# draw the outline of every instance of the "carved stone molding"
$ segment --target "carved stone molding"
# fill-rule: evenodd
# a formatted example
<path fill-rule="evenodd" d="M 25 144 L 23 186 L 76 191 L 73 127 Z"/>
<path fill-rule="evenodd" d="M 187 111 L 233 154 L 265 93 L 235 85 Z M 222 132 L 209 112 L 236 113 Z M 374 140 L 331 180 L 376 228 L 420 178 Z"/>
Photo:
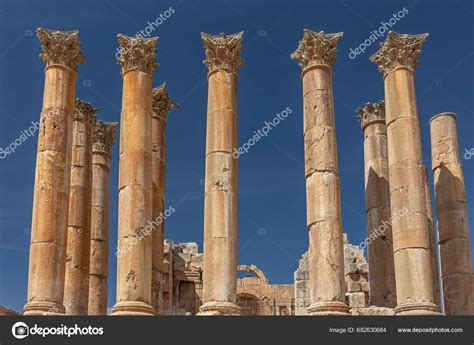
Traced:
<path fill-rule="evenodd" d="M 157 87 L 152 90 L 153 104 L 153 115 L 162 118 L 165 122 L 167 119 L 167 117 L 170 110 L 175 108 L 179 108 L 179 105 L 169 97 L 166 87 L 166 83 L 164 83 L 158 87 Z"/>
<path fill-rule="evenodd" d="M 298 48 L 291 54 L 291 58 L 300 61 L 299 65 L 303 71 L 315 65 L 324 65 L 333 66 L 336 62 L 336 54 L 337 50 L 336 46 L 339 39 L 343 36 L 343 32 L 327 34 L 322 31 L 320 32 L 316 32 L 306 29 L 305 28 L 303 38 L 299 43 Z"/>
<path fill-rule="evenodd" d="M 105 122 L 101 120 L 96 120 L 93 133 L 93 152 L 102 152 L 111 155 L 111 149 L 113 145 L 116 141 L 116 130 L 118 123 L 114 122 Z"/>
<path fill-rule="evenodd" d="M 418 62 L 417 58 L 421 51 L 421 47 L 426 40 L 429 34 L 427 33 L 416 35 L 402 34 L 394 32 L 389 32 L 387 39 L 381 44 L 379 49 L 375 54 L 370 57 L 371 61 L 379 65 L 378 70 L 386 75 L 396 69 L 402 67 L 413 71 Z"/>
<path fill-rule="evenodd" d="M 359 123 L 361 124 L 362 129 L 365 129 L 369 125 L 375 123 L 385 123 L 386 119 L 385 118 L 385 105 L 384 101 L 381 101 L 377 103 L 372 103 L 368 102 L 363 108 L 358 108 L 357 110 Z"/>
<path fill-rule="evenodd" d="M 218 35 L 211 35 L 207 33 L 201 33 L 201 38 L 204 44 L 205 49 L 206 59 L 202 62 L 209 68 L 209 74 L 216 70 L 225 70 L 232 73 L 236 73 L 242 65 L 243 61 L 241 58 L 241 43 L 243 35 L 243 31 L 232 35 L 226 35 L 222 33 Z"/>
<path fill-rule="evenodd" d="M 75 112 L 74 119 L 76 120 L 80 120 L 88 122 L 92 124 L 94 123 L 96 118 L 96 114 L 99 110 L 99 108 L 97 108 L 93 107 L 91 103 L 83 101 L 78 98 L 76 98 L 75 103 Z"/>
<path fill-rule="evenodd" d="M 157 51 L 156 46 L 159 37 L 143 38 L 138 35 L 134 37 L 130 37 L 119 33 L 117 36 L 120 48 L 119 51 L 121 56 L 118 58 L 118 62 L 122 67 L 122 75 L 131 70 L 138 70 L 151 75 L 158 66 L 155 60 Z"/>
<path fill-rule="evenodd" d="M 86 60 L 84 55 L 80 50 L 80 45 L 78 40 L 79 32 L 78 30 L 72 31 L 61 31 L 42 28 L 37 28 L 37 36 L 41 43 L 43 52 L 38 56 L 47 66 L 56 64 L 65 66 L 77 71 L 77 65 L 85 63 Z"/>

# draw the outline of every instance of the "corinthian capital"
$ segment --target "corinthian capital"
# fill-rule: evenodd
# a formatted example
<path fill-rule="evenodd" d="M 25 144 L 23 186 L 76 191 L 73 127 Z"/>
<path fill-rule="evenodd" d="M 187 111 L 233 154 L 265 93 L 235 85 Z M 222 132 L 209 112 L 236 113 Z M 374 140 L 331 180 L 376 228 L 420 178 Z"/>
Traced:
<path fill-rule="evenodd" d="M 241 43 L 243 35 L 243 31 L 232 35 L 226 35 L 222 33 L 218 35 L 212 35 L 205 33 L 201 33 L 201 38 L 204 44 L 205 50 L 206 58 L 203 62 L 208 68 L 210 73 L 216 70 L 225 70 L 232 73 L 236 73 L 243 64 L 240 54 L 241 54 Z"/>
<path fill-rule="evenodd" d="M 154 115 L 158 116 L 166 121 L 168 113 L 171 109 L 179 108 L 179 105 L 169 97 L 166 87 L 166 83 L 164 83 L 158 87 L 157 87 L 152 90 L 153 102 L 153 109 Z"/>
<path fill-rule="evenodd" d="M 381 44 L 379 49 L 375 54 L 370 57 L 371 61 L 379 65 L 378 70 L 386 75 L 396 69 L 402 67 L 413 71 L 418 62 L 417 58 L 421 51 L 421 46 L 423 45 L 429 34 L 428 33 L 416 35 L 402 34 L 394 32 L 389 32 L 387 39 Z"/>
<path fill-rule="evenodd" d="M 385 123 L 385 105 L 384 101 L 381 101 L 377 103 L 372 103 L 368 102 L 363 108 L 358 108 L 357 111 L 358 115 L 358 119 L 361 125 L 362 129 L 365 129 L 369 125 L 375 123 Z"/>
<path fill-rule="evenodd" d="M 156 54 L 156 45 L 158 41 L 158 37 L 148 38 L 144 38 L 138 35 L 135 37 L 131 37 L 121 34 L 117 35 L 120 48 L 118 62 L 122 67 L 122 75 L 131 70 L 138 70 L 147 73 L 152 74 L 155 69 L 159 65 L 155 62 Z"/>
<path fill-rule="evenodd" d="M 37 28 L 37 36 L 41 43 L 43 52 L 39 56 L 40 59 L 44 61 L 47 66 L 56 64 L 65 66 L 77 71 L 77 65 L 85 63 L 85 57 L 80 50 L 80 45 L 78 40 L 79 30 L 71 31 L 61 31 L 42 28 Z"/>
<path fill-rule="evenodd" d="M 74 119 L 76 120 L 80 120 L 85 121 L 90 123 L 94 123 L 96 118 L 96 114 L 99 110 L 99 108 L 96 108 L 91 105 L 91 103 L 83 101 L 78 98 L 76 98 L 75 103 L 75 114 Z"/>
<path fill-rule="evenodd" d="M 102 152 L 111 155 L 111 149 L 116 140 L 116 132 L 117 122 L 105 122 L 101 120 L 96 120 L 93 135 L 93 152 Z"/>
<path fill-rule="evenodd" d="M 298 47 L 291 55 L 291 59 L 296 59 L 300 61 L 299 65 L 303 71 L 309 67 L 316 65 L 324 65 L 333 66 L 336 62 L 336 53 L 337 49 L 336 46 L 339 39 L 343 36 L 343 32 L 327 34 L 322 31 L 320 32 L 316 32 L 306 29 L 305 28 L 303 38 L 299 43 Z"/>

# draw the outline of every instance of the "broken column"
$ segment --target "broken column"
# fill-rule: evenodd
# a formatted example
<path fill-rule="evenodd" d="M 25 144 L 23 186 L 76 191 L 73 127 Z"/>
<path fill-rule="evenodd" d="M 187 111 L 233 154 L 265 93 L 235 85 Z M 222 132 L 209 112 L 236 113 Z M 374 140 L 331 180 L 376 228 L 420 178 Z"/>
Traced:
<path fill-rule="evenodd" d="M 387 143 L 387 129 L 385 123 L 385 108 L 384 101 L 377 103 L 367 103 L 365 107 L 358 109 L 359 119 L 364 135 L 365 190 L 367 231 L 368 257 L 371 271 L 369 276 L 370 286 L 370 304 L 381 307 L 394 308 L 396 304 L 396 293 L 392 234 L 390 202 L 389 173 Z"/>
<path fill-rule="evenodd" d="M 65 309 L 63 304 L 69 198 L 72 127 L 75 105 L 75 85 L 77 74 L 77 65 L 85 62 L 85 56 L 81 53 L 78 39 L 79 31 L 64 32 L 39 28 L 37 34 L 42 46 L 43 52 L 39 57 L 46 63 L 43 104 L 40 120 L 41 125 L 39 130 L 31 234 L 30 254 L 28 280 L 28 301 L 24 308 L 24 315 L 65 314 Z"/>
<path fill-rule="evenodd" d="M 237 160 L 232 157 L 233 150 L 238 147 L 237 134 L 237 73 L 242 64 L 240 55 L 243 32 L 231 35 L 210 35 L 202 32 L 201 36 L 205 47 L 206 58 L 203 63 L 209 68 L 208 79 L 208 93 L 205 190 L 204 201 L 204 245 L 203 304 L 200 308 L 200 315 L 240 315 L 240 308 L 236 305 L 237 271 Z"/>
<path fill-rule="evenodd" d="M 155 225 L 153 229 L 153 247 L 152 280 L 152 304 L 156 314 L 161 314 L 163 309 L 162 294 L 163 271 L 164 249 L 164 196 L 166 184 L 166 128 L 168 112 L 172 109 L 178 106 L 168 95 L 165 84 L 162 85 L 152 90 L 153 100 L 152 129 L 152 148 L 153 204 L 153 220 Z"/>
<path fill-rule="evenodd" d="M 346 314 L 349 308 L 345 302 L 345 293 L 342 222 L 340 200 L 340 185 L 338 171 L 337 150 L 332 85 L 332 67 L 335 63 L 336 45 L 344 33 L 326 34 L 322 32 L 315 32 L 306 29 L 297 49 L 292 55 L 292 59 L 298 59 L 302 70 L 304 117 L 305 166 L 307 211 L 307 226 L 309 233 L 309 287 L 311 303 L 307 310 L 313 315 L 331 315 Z"/>
<path fill-rule="evenodd" d="M 414 79 L 414 70 L 421 47 L 428 36 L 427 34 L 411 35 L 390 32 L 385 42 L 381 44 L 379 50 L 369 59 L 379 65 L 378 70 L 384 74 L 386 120 L 387 130 L 391 211 L 392 217 L 397 217 L 392 224 L 397 301 L 395 312 L 399 315 L 423 315 L 438 314 L 438 306 L 434 304 L 433 283 L 431 268 L 431 256 L 429 242 L 420 130 L 416 101 Z"/>
<path fill-rule="evenodd" d="M 153 73 L 157 65 L 155 61 L 157 38 L 128 37 L 119 33 L 118 38 L 121 55 L 118 61 L 122 65 L 123 87 L 123 92 L 120 134 L 119 184 L 117 271 L 117 302 L 113 309 L 113 315 L 154 315 L 154 309 L 151 304 L 152 266 L 152 203 L 152 87 Z"/>
<path fill-rule="evenodd" d="M 461 164 L 455 113 L 439 113 L 430 120 L 432 163 L 432 167 L 434 175 L 434 182 L 441 275 L 443 289 L 444 309 L 446 315 L 474 315 L 474 275 L 472 269 L 472 264 L 467 206 L 463 168 Z"/>
<path fill-rule="evenodd" d="M 67 315 L 88 315 L 89 278 L 90 252 L 90 242 L 92 177 L 92 129 L 98 109 L 93 107 L 90 103 L 75 99 L 75 114 L 73 123 L 71 165 L 70 187 L 68 221 L 65 278 L 64 303 Z"/>
<path fill-rule="evenodd" d="M 425 193 L 426 201 L 427 219 L 430 251 L 431 255 L 431 267 L 433 283 L 434 302 L 439 308 L 440 302 L 440 289 L 439 285 L 438 262 L 436 248 L 436 244 L 434 228 L 434 221 L 429 180 L 429 178 L 426 166 L 424 164 L 423 169 L 425 185 Z"/>
<path fill-rule="evenodd" d="M 108 269 L 109 227 L 110 172 L 111 150 L 115 140 L 117 123 L 105 122 L 97 119 L 94 127 L 93 136 L 92 159 L 92 191 L 91 224 L 90 259 L 89 286 L 88 315 L 106 315 L 107 311 L 108 283 L 107 285 Z"/>

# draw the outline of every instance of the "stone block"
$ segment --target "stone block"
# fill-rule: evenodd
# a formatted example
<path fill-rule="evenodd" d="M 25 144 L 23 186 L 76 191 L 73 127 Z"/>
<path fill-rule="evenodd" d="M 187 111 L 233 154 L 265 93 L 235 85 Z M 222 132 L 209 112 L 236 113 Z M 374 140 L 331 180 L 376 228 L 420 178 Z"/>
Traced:
<path fill-rule="evenodd" d="M 348 294 L 349 306 L 351 308 L 361 308 L 365 307 L 365 294 L 361 292 L 356 292 L 354 293 L 350 293 Z"/>

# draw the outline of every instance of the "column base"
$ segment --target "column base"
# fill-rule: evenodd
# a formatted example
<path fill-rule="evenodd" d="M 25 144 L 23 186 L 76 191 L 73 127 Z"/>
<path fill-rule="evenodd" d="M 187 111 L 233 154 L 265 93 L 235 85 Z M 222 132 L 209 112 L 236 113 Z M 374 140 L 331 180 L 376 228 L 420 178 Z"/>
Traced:
<path fill-rule="evenodd" d="M 439 309 L 437 305 L 433 303 L 427 302 L 420 302 L 416 303 L 411 303 L 403 304 L 398 306 L 394 308 L 396 316 L 427 316 L 431 315 L 434 316 L 438 316 L 443 315 L 439 311 Z"/>
<path fill-rule="evenodd" d="M 231 302 L 224 302 L 210 301 L 212 302 L 207 302 L 202 305 L 199 309 L 198 316 L 237 316 L 241 315 L 241 308 L 235 304 Z"/>
<path fill-rule="evenodd" d="M 155 310 L 151 305 L 144 302 L 138 301 L 123 301 L 121 302 L 117 302 L 113 308 L 112 315 L 115 316 L 151 316 L 155 315 Z"/>
<path fill-rule="evenodd" d="M 311 304 L 307 309 L 310 315 L 319 316 L 346 316 L 351 315 L 348 313 L 349 309 L 348 305 L 343 302 L 333 301 L 335 302 L 319 302 Z"/>
<path fill-rule="evenodd" d="M 24 315 L 33 316 L 59 316 L 64 315 L 66 311 L 64 306 L 60 303 L 44 301 L 33 301 L 27 303 L 24 307 Z"/>

